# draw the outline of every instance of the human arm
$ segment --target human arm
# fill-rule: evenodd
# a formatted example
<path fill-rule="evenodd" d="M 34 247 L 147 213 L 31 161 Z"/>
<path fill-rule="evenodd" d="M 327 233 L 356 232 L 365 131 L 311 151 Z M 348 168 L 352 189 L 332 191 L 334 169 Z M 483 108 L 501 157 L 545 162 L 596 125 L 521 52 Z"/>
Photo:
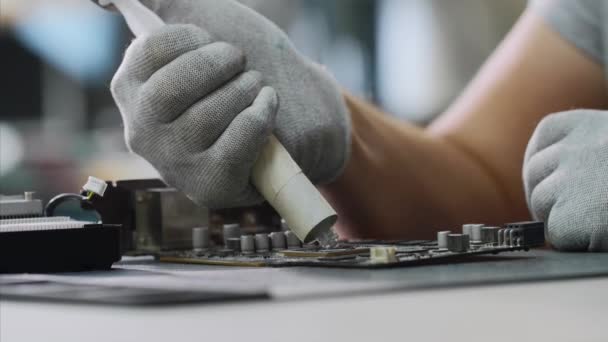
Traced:
<path fill-rule="evenodd" d="M 452 228 L 462 223 L 475 221 L 496 224 L 529 218 L 521 176 L 525 148 L 538 122 L 548 114 L 577 107 L 606 108 L 605 89 L 602 67 L 559 36 L 536 13 L 528 10 L 458 100 L 435 122 L 426 130 L 387 117 L 371 106 L 347 95 L 353 126 L 352 152 L 350 160 L 341 178 L 322 189 L 341 214 L 340 232 L 352 237 L 429 238 L 436 229 Z"/>
<path fill-rule="evenodd" d="M 247 58 L 246 70 L 258 70 L 266 83 L 277 90 L 279 106 L 274 132 L 309 176 L 318 182 L 330 179 L 339 174 L 350 155 L 344 171 L 333 183 L 320 187 L 336 207 L 341 217 L 340 232 L 346 237 L 386 237 L 429 238 L 435 229 L 450 227 L 468 221 L 499 223 L 528 217 L 521 179 L 521 168 L 525 146 L 537 123 L 545 114 L 574 107 L 604 107 L 604 86 L 600 67 L 554 33 L 534 13 L 527 13 L 456 104 L 437 122 L 426 130 L 390 118 L 374 107 L 345 94 L 347 107 L 339 97 L 339 89 L 324 72 L 298 55 L 283 34 L 257 16 L 228 0 L 220 2 L 208 1 L 170 1 L 149 3 L 168 23 L 189 22 L 210 30 L 213 38 L 225 41 L 244 51 Z M 152 151 L 146 157 L 168 173 L 190 175 L 175 178 L 183 183 L 180 188 L 203 203 L 219 199 L 213 193 L 223 195 L 222 206 L 237 203 L 236 191 L 226 191 L 226 182 L 242 184 L 237 190 L 247 189 L 248 170 L 234 163 L 234 172 L 220 172 L 207 163 L 196 165 L 174 163 Z M 231 140 L 233 156 L 240 158 L 250 145 Z M 166 146 L 188 153 L 188 146 L 178 139 L 167 139 Z M 212 122 L 198 124 L 199 134 L 222 129 Z M 209 183 L 210 177 L 201 171 L 201 166 L 217 171 L 218 183 Z M 200 65 L 185 62 L 183 73 Z M 348 107 L 352 123 L 352 145 L 349 123 L 345 113 Z M 132 97 L 125 96 L 123 107 L 127 109 Z M 194 182 L 209 187 L 197 188 L 188 185 Z M 149 61 L 152 56 L 141 53 L 140 57 Z M 199 112 L 199 117 L 203 120 L 208 112 Z"/>

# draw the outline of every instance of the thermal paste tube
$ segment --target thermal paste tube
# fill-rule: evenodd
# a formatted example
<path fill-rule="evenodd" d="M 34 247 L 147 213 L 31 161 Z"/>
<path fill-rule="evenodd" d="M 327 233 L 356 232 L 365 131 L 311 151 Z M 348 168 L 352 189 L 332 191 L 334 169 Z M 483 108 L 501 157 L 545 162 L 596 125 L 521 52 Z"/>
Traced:
<path fill-rule="evenodd" d="M 288 224 L 291 230 L 301 241 L 308 243 L 322 236 L 327 235 L 337 220 L 337 216 L 334 210 L 293 160 L 287 151 L 274 136 L 270 136 L 269 141 L 262 151 L 253 168 L 253 183 L 267 201 L 272 205 Z M 323 245 L 326 241 L 320 241 Z"/>

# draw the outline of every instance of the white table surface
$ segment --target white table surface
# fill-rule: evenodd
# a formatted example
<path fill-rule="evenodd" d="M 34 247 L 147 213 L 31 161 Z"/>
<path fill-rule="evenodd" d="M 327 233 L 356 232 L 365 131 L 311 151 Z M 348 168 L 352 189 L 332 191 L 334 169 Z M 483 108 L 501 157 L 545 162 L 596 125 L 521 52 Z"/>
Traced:
<path fill-rule="evenodd" d="M 167 308 L 138 308 L 80 305 L 30 303 L 0 300 L 0 342 L 36 341 L 127 341 L 131 342 L 208 341 L 380 341 L 388 339 L 402 341 L 608 341 L 608 278 L 587 279 L 445 289 L 423 290 L 370 295 L 333 298 L 183 306 Z"/>

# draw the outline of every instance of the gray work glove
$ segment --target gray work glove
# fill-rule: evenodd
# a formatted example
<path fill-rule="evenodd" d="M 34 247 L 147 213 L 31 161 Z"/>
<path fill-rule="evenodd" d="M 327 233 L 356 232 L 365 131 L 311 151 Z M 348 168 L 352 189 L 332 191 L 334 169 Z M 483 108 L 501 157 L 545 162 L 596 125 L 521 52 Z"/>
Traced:
<path fill-rule="evenodd" d="M 576 110 L 551 115 L 540 123 L 529 144 L 526 153 L 523 173 L 527 200 L 530 210 L 535 218 L 546 222 L 547 236 L 552 245 L 560 250 L 571 251 L 608 251 L 608 112 L 592 110 Z"/>
<path fill-rule="evenodd" d="M 127 143 L 133 151 L 145 158 L 156 168 L 167 183 L 184 192 L 197 203 L 212 207 L 231 207 L 251 204 L 263 200 L 250 183 L 250 174 L 255 161 L 272 131 L 313 183 L 329 182 L 341 173 L 349 156 L 350 138 L 350 122 L 340 89 L 329 74 L 297 53 L 285 34 L 269 21 L 252 10 L 232 0 L 143 1 L 168 23 L 188 23 L 194 25 L 170 25 L 151 35 L 136 39 L 127 51 L 123 62 L 112 82 L 112 92 L 123 116 Z"/>

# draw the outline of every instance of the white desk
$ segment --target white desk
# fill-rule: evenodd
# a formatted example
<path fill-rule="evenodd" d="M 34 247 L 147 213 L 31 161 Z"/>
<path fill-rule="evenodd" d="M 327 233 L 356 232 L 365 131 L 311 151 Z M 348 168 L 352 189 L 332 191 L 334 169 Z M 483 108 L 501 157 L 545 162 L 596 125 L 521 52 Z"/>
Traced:
<path fill-rule="evenodd" d="M 419 291 L 313 300 L 266 302 L 235 304 L 192 306 L 156 309 L 32 303 L 0 301 L 0 342 L 74 341 L 122 341 L 135 342 L 200 341 L 365 341 L 442 341 L 608 341 L 608 278 L 589 279 Z"/>

